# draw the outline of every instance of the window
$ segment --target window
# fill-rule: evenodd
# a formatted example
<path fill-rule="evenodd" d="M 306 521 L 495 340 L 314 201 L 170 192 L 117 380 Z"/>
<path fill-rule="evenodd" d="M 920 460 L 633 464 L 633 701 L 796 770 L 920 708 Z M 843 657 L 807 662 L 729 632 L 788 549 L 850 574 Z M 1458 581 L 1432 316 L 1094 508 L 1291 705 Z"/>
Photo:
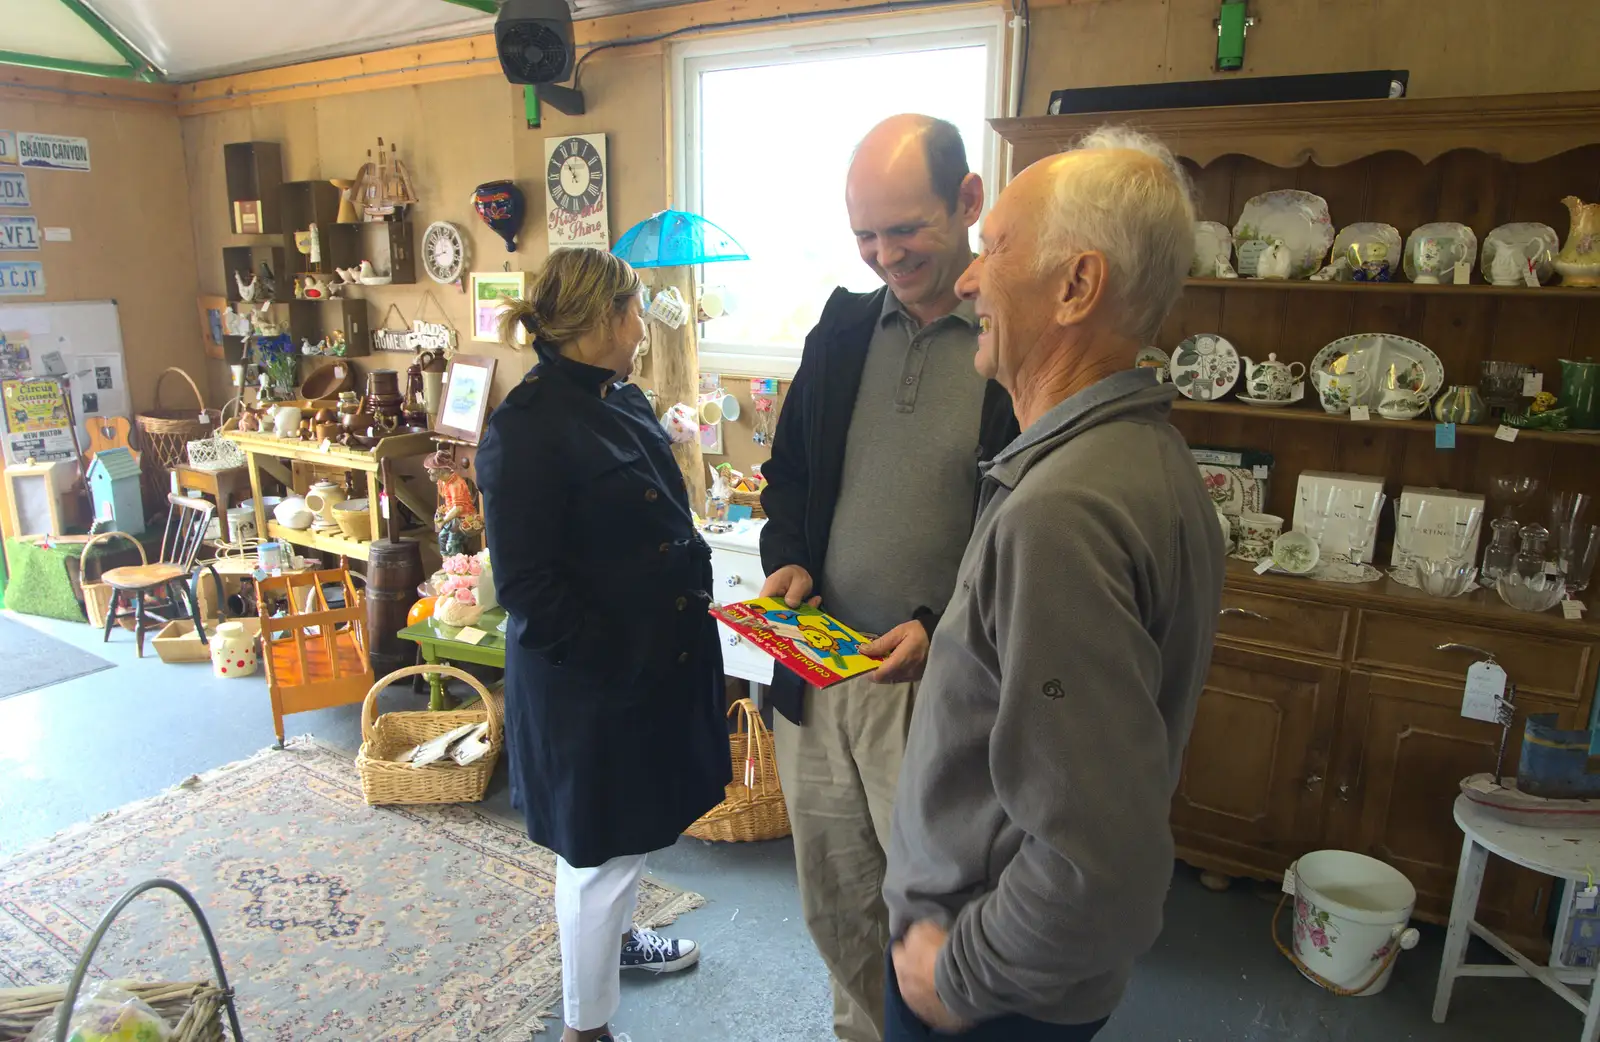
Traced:
<path fill-rule="evenodd" d="M 846 172 L 855 144 L 876 122 L 899 112 L 918 112 L 949 120 L 963 133 L 970 168 L 983 175 L 988 192 L 997 189 L 997 146 L 985 120 L 999 108 L 1000 22 L 992 13 L 912 16 L 693 42 L 674 51 L 674 85 L 679 104 L 675 206 L 706 216 L 742 244 L 752 260 L 709 265 L 701 270 L 702 284 L 722 288 L 729 313 L 702 327 L 701 364 L 710 371 L 793 375 L 804 340 L 835 285 L 863 291 L 882 285 L 858 254 L 843 201 Z"/>

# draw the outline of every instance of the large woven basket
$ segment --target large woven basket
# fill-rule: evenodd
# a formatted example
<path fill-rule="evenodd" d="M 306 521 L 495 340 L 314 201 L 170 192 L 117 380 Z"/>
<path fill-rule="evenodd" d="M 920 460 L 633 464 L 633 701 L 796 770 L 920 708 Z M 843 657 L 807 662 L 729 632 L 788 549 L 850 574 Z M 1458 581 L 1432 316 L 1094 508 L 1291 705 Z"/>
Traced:
<path fill-rule="evenodd" d="M 767 517 L 761 505 L 761 494 L 757 492 L 734 490 L 729 493 L 729 504 L 734 505 L 747 505 L 751 507 L 753 518 L 759 519 Z"/>
<path fill-rule="evenodd" d="M 789 836 L 791 829 L 777 770 L 772 736 L 751 699 L 741 699 L 729 708 L 728 715 L 741 714 L 736 732 L 729 736 L 733 779 L 727 787 L 724 800 L 687 829 L 685 834 L 703 840 L 733 842 L 768 840 Z"/>
<path fill-rule="evenodd" d="M 142 462 L 148 480 L 154 480 L 158 486 L 166 481 L 165 470 L 187 465 L 188 442 L 210 437 L 220 424 L 221 416 L 219 411 L 206 408 L 203 396 L 194 380 L 182 368 L 168 367 L 158 378 L 155 390 L 155 408 L 135 417 L 141 438 Z M 163 406 L 161 396 L 162 385 L 170 374 L 177 374 L 190 388 L 195 399 L 194 406 L 179 408 Z M 201 422 L 201 415 L 205 415 L 210 422 Z"/>
<path fill-rule="evenodd" d="M 379 679 L 368 692 L 362 708 L 362 742 L 356 761 L 364 798 L 369 805 L 479 802 L 483 798 L 503 745 L 502 723 L 503 699 L 466 672 L 447 665 L 427 664 L 399 669 Z M 376 715 L 376 696 L 389 685 L 404 678 L 430 674 L 458 679 L 472 686 L 481 698 L 480 706 L 461 711 L 404 711 Z M 464 767 L 450 762 L 430 764 L 421 768 L 393 760 L 404 750 L 466 724 L 482 722 L 487 717 L 490 752 L 479 761 Z"/>
<path fill-rule="evenodd" d="M 94 536 L 85 542 L 80 557 L 80 584 L 84 599 L 85 610 L 90 624 L 97 629 L 104 628 L 106 614 L 110 607 L 112 592 L 110 585 L 89 579 L 89 550 L 100 542 L 116 537 L 120 537 L 132 543 L 139 553 L 141 564 L 148 565 L 148 557 L 141 542 L 129 534 L 121 531 L 108 531 Z M 124 624 L 131 629 L 133 620 L 124 620 Z"/>
<path fill-rule="evenodd" d="M 117 981 L 117 986 L 145 1001 L 175 1028 L 169 1042 L 223 1042 L 225 1035 L 223 1015 L 226 993 L 213 984 L 202 982 L 147 982 Z M 37 987 L 0 990 L 0 1042 L 22 1042 L 39 1022 L 54 1013 L 65 996 L 66 986 Z"/>

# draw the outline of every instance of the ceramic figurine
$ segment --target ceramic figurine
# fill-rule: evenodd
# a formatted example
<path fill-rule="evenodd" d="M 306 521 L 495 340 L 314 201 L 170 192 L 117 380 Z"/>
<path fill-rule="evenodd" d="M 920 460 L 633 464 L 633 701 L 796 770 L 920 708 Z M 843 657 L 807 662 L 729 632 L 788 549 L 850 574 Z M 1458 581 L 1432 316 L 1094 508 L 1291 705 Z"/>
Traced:
<path fill-rule="evenodd" d="M 1229 260 L 1225 258 L 1221 258 L 1217 260 L 1216 271 L 1216 277 L 1224 279 L 1236 279 L 1239 277 L 1237 271 Z"/>
<path fill-rule="evenodd" d="M 248 302 L 254 302 L 259 289 L 259 282 L 257 276 L 252 274 L 248 283 L 244 281 L 243 272 L 235 270 L 234 275 L 241 300 Z"/>
<path fill-rule="evenodd" d="M 1350 268 L 1350 281 L 1359 282 L 1391 282 L 1393 273 L 1387 244 L 1383 242 L 1369 242 L 1367 243 L 1352 243 L 1349 248 L 1349 258 L 1341 258 Z"/>
<path fill-rule="evenodd" d="M 473 192 L 471 201 L 480 217 L 489 227 L 505 241 L 508 252 L 516 252 L 516 238 L 522 224 L 525 208 L 524 198 L 520 189 L 510 180 L 482 183 Z"/>
<path fill-rule="evenodd" d="M 1280 243 L 1272 243 L 1262 250 L 1257 260 L 1257 277 L 1264 279 L 1289 279 L 1293 266 L 1293 258 L 1288 248 Z"/>
<path fill-rule="evenodd" d="M 438 532 L 440 554 L 446 557 L 459 553 L 472 553 L 476 551 L 475 541 L 483 530 L 483 519 L 477 508 L 476 491 L 472 484 L 456 467 L 453 456 L 439 450 L 424 458 L 423 465 L 430 479 L 437 483 L 437 504 L 433 522 Z"/>
<path fill-rule="evenodd" d="M 275 434 L 280 437 L 292 437 L 296 435 L 302 418 L 302 413 L 299 408 L 287 405 L 280 405 L 272 412 L 272 420 Z"/>
<path fill-rule="evenodd" d="M 1567 238 L 1553 265 L 1561 275 L 1564 286 L 1600 287 L 1600 203 L 1585 203 L 1575 196 L 1566 196 L 1562 201 L 1569 211 L 1571 223 Z"/>
<path fill-rule="evenodd" d="M 301 288 L 305 299 L 325 299 L 328 295 L 327 285 L 314 274 L 306 274 Z"/>
<path fill-rule="evenodd" d="M 392 275 L 379 275 L 369 260 L 362 260 L 359 267 L 359 279 L 362 284 L 368 286 L 386 285 L 392 283 Z"/>

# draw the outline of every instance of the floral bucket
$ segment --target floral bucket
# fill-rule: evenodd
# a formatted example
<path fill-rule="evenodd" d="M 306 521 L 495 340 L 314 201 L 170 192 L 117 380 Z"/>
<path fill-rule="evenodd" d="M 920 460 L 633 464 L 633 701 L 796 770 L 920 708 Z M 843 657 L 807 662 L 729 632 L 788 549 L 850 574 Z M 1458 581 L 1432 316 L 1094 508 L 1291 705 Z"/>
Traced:
<path fill-rule="evenodd" d="M 1416 946 L 1418 932 L 1408 927 L 1417 892 L 1404 874 L 1384 862 L 1350 851 L 1324 850 L 1306 854 L 1291 866 L 1294 906 L 1293 961 L 1309 979 L 1336 993 L 1368 996 L 1380 993 L 1387 985 L 1398 950 Z"/>

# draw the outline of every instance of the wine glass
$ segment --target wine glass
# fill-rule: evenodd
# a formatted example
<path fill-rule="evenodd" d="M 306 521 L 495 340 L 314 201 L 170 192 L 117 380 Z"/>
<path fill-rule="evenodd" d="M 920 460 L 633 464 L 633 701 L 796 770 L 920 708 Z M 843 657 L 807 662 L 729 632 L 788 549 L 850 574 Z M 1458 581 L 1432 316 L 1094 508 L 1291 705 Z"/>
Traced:
<path fill-rule="evenodd" d="M 1385 493 L 1377 492 L 1370 503 L 1364 506 L 1357 504 L 1352 506 L 1348 527 L 1349 545 L 1348 557 L 1352 565 L 1359 567 L 1365 564 L 1369 545 L 1372 541 L 1386 500 Z"/>
<path fill-rule="evenodd" d="M 1535 477 L 1511 475 L 1501 475 L 1493 478 L 1492 483 L 1495 495 L 1503 503 L 1502 517 L 1513 517 L 1518 509 L 1530 501 L 1537 493 L 1541 484 L 1540 479 Z"/>

